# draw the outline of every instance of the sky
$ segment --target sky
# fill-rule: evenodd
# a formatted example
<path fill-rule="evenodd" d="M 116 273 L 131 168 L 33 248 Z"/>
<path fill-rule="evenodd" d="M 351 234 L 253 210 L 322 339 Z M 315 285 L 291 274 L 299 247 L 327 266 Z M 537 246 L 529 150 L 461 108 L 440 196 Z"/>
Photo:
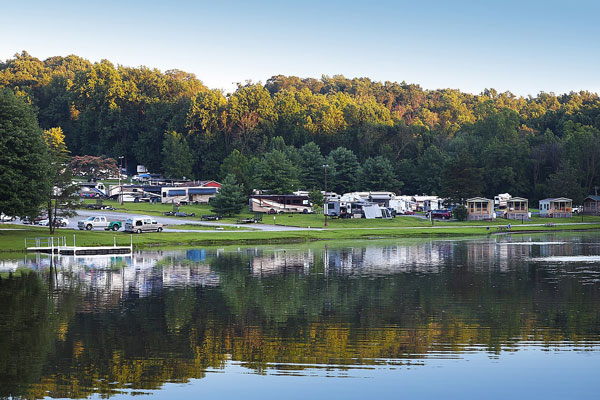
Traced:
<path fill-rule="evenodd" d="M 394 81 L 418 84 L 427 89 L 452 88 L 476 94 L 488 87 L 525 96 L 546 92 L 563 93 L 582 90 L 600 92 L 600 1 L 458 0 L 432 1 L 325 1 L 231 1 L 131 0 L 73 1 L 21 0 L 4 3 L 0 17 L 0 60 L 5 60 L 24 50 L 41 60 L 51 56 L 75 54 L 94 62 L 107 59 L 116 64 L 135 67 L 141 65 L 162 70 L 177 69 L 193 73 L 209 87 L 232 91 L 236 83 L 248 80 L 265 82 L 271 76 L 280 74 L 319 78 L 323 75 L 343 75 L 349 78 L 366 77 L 376 81 Z"/>

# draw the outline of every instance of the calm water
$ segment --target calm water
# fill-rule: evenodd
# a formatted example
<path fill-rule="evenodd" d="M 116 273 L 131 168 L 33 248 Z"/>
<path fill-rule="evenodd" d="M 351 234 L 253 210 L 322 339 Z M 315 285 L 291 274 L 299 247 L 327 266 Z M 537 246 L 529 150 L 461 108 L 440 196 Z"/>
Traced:
<path fill-rule="evenodd" d="M 597 379 L 600 363 L 600 234 L 557 234 L 458 240 L 403 240 L 265 247 L 137 252 L 133 257 L 63 257 L 29 256 L 18 259 L 0 259 L 0 397 L 58 397 L 71 398 L 146 395 L 156 398 L 236 398 L 255 399 L 378 398 L 543 399 L 600 399 L 600 385 Z"/>

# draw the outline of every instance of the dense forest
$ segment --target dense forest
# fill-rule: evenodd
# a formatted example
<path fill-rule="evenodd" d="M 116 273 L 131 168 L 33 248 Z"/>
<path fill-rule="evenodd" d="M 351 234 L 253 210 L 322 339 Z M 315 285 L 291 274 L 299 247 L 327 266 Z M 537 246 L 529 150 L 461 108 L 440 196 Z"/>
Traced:
<path fill-rule="evenodd" d="M 600 101 L 598 94 L 586 92 L 563 94 L 540 93 L 535 97 L 519 97 L 509 92 L 500 93 L 490 88 L 477 96 L 452 89 L 426 90 L 415 84 L 371 81 L 367 78 L 323 77 L 319 79 L 277 75 L 262 83 L 245 82 L 230 94 L 208 88 L 192 74 L 176 70 L 163 72 L 145 67 L 116 66 L 105 60 L 95 64 L 75 55 L 40 60 L 24 52 L 0 63 L 0 87 L 8 87 L 34 107 L 41 129 L 62 128 L 68 148 L 73 155 L 124 156 L 131 173 L 139 163 L 168 176 L 201 179 L 222 179 L 231 172 L 246 189 L 259 188 L 275 191 L 322 188 L 324 163 L 329 165 L 330 188 L 339 192 L 354 190 L 391 190 L 408 194 L 424 193 L 460 197 L 507 192 L 534 200 L 552 196 L 571 196 L 578 202 L 600 184 Z"/>

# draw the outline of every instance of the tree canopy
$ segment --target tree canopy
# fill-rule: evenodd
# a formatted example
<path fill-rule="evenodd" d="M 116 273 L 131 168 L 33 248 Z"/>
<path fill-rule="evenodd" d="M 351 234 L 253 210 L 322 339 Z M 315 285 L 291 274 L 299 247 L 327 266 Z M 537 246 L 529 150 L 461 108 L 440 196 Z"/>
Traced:
<path fill-rule="evenodd" d="M 15 96 L 11 90 L 0 88 L 0 213 L 12 216 L 36 216 L 42 204 L 47 200 L 50 189 L 50 169 L 48 152 L 33 110 L 23 99 Z"/>
<path fill-rule="evenodd" d="M 74 156 L 90 155 L 125 158 L 125 166 L 143 164 L 154 172 L 171 173 L 173 152 L 163 150 L 175 144 L 185 149 L 185 175 L 201 179 L 216 179 L 224 176 L 220 165 L 235 150 L 249 162 L 235 177 L 249 190 L 264 182 L 264 169 L 256 168 L 269 151 L 281 151 L 295 170 L 288 178 L 296 187 L 309 190 L 323 184 L 318 165 L 340 147 L 352 152 L 361 170 L 369 158 L 383 157 L 391 163 L 395 179 L 403 183 L 402 190 L 407 193 L 443 193 L 443 173 L 464 150 L 474 157 L 474 167 L 481 170 L 479 195 L 491 196 L 506 191 L 534 200 L 555 195 L 550 179 L 567 161 L 577 172 L 573 192 L 563 194 L 576 198 L 600 185 L 600 99 L 598 94 L 584 91 L 564 94 L 541 93 L 536 96 L 521 97 L 489 88 L 478 94 L 465 93 L 455 89 L 426 90 L 417 85 L 404 82 L 379 82 L 366 78 L 348 78 L 338 75 L 318 79 L 276 75 L 263 84 L 250 82 L 240 84 L 231 94 L 208 89 L 194 75 L 176 70 L 163 72 L 143 66 L 135 68 L 115 65 L 106 60 L 93 63 L 74 55 L 40 60 L 23 51 L 0 64 L 0 86 L 8 88 L 36 109 L 40 126 L 44 129 L 60 126 L 65 134 L 65 143 Z M 370 189 L 344 171 L 331 168 L 331 174 L 346 174 L 336 190 L 351 190 L 355 187 Z M 273 148 L 273 138 L 281 137 L 285 147 Z M 173 142 L 173 131 L 182 136 Z M 351 162 L 352 174 L 357 163 Z"/>

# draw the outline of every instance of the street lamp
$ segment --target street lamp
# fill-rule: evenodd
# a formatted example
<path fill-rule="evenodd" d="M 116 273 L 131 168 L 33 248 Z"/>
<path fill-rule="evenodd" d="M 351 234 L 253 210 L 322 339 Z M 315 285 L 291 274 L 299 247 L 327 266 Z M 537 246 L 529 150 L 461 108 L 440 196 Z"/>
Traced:
<path fill-rule="evenodd" d="M 121 180 L 122 172 L 122 164 L 124 156 L 119 156 L 121 157 L 118 157 L 120 162 L 119 175 L 120 196 L 120 204 L 123 205 L 123 189 Z"/>
<path fill-rule="evenodd" d="M 328 166 L 327 164 L 323 164 L 324 172 L 325 193 L 324 198 L 324 208 L 323 206 L 324 214 L 324 218 L 325 218 L 324 222 L 324 226 L 327 227 L 328 226 L 327 217 L 327 212 L 325 209 L 325 202 L 327 202 L 327 170 Z"/>

